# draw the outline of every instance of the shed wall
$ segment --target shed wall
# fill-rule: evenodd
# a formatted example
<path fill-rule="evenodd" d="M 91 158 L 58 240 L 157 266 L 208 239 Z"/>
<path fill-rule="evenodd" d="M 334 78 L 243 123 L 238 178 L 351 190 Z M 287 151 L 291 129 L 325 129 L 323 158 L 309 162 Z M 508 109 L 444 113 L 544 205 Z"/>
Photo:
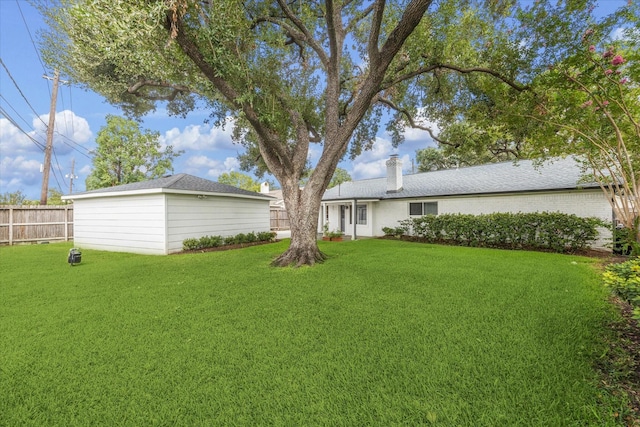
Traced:
<path fill-rule="evenodd" d="M 181 251 L 184 238 L 197 238 L 207 235 L 231 236 L 242 233 L 270 231 L 270 215 L 269 200 L 261 200 L 232 197 L 213 197 L 199 198 L 194 195 L 181 195 L 169 194 L 167 198 L 167 252 L 169 253 Z"/>
<path fill-rule="evenodd" d="M 165 196 L 161 194 L 78 199 L 74 201 L 74 244 L 81 248 L 148 254 L 165 254 L 166 239 L 165 226 Z"/>

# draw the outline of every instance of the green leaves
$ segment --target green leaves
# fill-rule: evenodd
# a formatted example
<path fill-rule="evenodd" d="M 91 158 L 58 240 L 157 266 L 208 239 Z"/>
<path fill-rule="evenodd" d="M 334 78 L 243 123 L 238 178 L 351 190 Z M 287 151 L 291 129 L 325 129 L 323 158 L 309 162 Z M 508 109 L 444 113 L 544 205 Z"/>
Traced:
<path fill-rule="evenodd" d="M 593 218 L 581 218 L 574 215 L 559 213 L 543 212 L 539 213 L 497 213 L 481 215 L 457 214 L 429 215 L 402 221 L 400 225 L 412 235 L 429 242 L 454 244 L 465 246 L 502 248 L 509 249 L 535 249 L 550 250 L 556 252 L 572 252 L 589 247 L 592 242 L 596 240 L 599 234 L 597 227 L 603 225 L 600 220 Z"/>
<path fill-rule="evenodd" d="M 172 171 L 172 160 L 182 152 L 174 152 L 172 146 L 167 146 L 162 151 L 159 141 L 159 133 L 140 130 L 138 123 L 121 117 L 109 115 L 107 119 L 107 125 L 100 130 L 96 138 L 97 147 L 93 160 L 93 169 L 86 181 L 87 190 L 90 190 L 162 177 L 169 171 Z"/>
<path fill-rule="evenodd" d="M 248 175 L 236 171 L 232 171 L 228 173 L 224 173 L 220 174 L 217 181 L 220 183 L 235 186 L 235 187 L 249 191 L 258 192 L 260 191 L 260 183 L 256 181 Z"/>
<path fill-rule="evenodd" d="M 602 277 L 604 285 L 610 288 L 612 292 L 631 304 L 634 308 L 634 314 L 636 319 L 640 320 L 640 256 L 626 262 L 617 264 L 612 264 L 608 266 Z"/>

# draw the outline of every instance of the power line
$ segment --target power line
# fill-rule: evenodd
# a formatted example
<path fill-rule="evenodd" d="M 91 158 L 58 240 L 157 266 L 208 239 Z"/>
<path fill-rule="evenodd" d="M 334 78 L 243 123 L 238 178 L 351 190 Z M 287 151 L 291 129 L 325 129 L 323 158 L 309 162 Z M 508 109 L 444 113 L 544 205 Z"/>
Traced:
<path fill-rule="evenodd" d="M 23 118 L 20 114 L 11 104 L 1 93 L 0 95 L 0 99 L 4 100 L 4 101 L 22 121 L 28 126 L 32 126 L 32 124 L 28 122 L 25 118 Z"/>
<path fill-rule="evenodd" d="M 19 0 L 16 0 L 16 3 L 26 29 L 33 47 L 36 53 L 36 55 L 42 67 L 45 74 L 47 73 L 47 71 L 43 61 L 40 55 L 39 51 L 36 46 L 30 30 L 27 22 L 20 6 L 20 4 Z M 51 92 L 49 87 L 49 96 L 51 96 Z"/>
<path fill-rule="evenodd" d="M 41 119 L 39 115 L 31 104 L 26 97 L 13 77 L 4 62 L 0 56 L 0 65 L 2 65 L 6 72 L 9 77 L 20 94 L 35 115 L 35 116 L 39 118 L 42 123 L 46 126 L 48 125 Z"/>
<path fill-rule="evenodd" d="M 2 59 L 0 57 L 0 63 L 3 67 L 16 88 L 31 110 L 38 119 L 45 127 L 45 130 L 49 126 L 44 122 L 41 117 L 28 100 L 15 80 Z M 69 140 L 70 142 L 83 149 L 88 153 L 90 149 L 88 149 L 65 135 L 62 134 L 54 129 L 55 133 L 65 139 Z M 64 141 L 61 141 L 84 156 L 90 159 L 91 157 L 87 154 L 81 151 L 70 145 Z"/>
<path fill-rule="evenodd" d="M 62 169 L 58 160 L 57 155 L 55 151 L 55 149 L 52 150 L 55 161 L 56 166 L 57 164 L 57 168 L 54 168 L 50 169 L 53 171 L 54 178 L 61 193 L 65 193 L 64 192 L 61 185 L 60 182 L 61 178 L 64 181 L 61 176 L 59 180 L 56 170 L 57 172 L 58 170 L 61 174 Z M 47 191 L 48 193 L 48 188 Z"/>
<path fill-rule="evenodd" d="M 7 120 L 21 132 L 39 148 L 39 149 L 44 150 L 45 146 L 41 143 L 35 139 L 20 127 L 16 121 L 10 116 L 2 106 L 0 106 L 0 114 L 4 116 Z"/>
<path fill-rule="evenodd" d="M 40 142 L 35 139 L 16 122 L 6 110 L 0 106 L 0 113 L 10 121 L 10 123 L 37 145 L 40 149 L 44 149 L 44 145 Z M 74 141 L 68 137 L 56 131 L 55 133 L 62 138 L 66 139 L 70 141 L 77 146 L 83 149 L 85 152 L 81 151 L 77 148 L 63 140 L 60 140 L 60 142 L 68 146 L 73 150 L 89 159 L 93 158 L 88 154 L 91 151 L 87 148 Z M 24 123 L 28 126 L 32 125 L 26 121 L 6 99 L 3 95 L 0 94 L 0 99 L 1 97 Z"/>

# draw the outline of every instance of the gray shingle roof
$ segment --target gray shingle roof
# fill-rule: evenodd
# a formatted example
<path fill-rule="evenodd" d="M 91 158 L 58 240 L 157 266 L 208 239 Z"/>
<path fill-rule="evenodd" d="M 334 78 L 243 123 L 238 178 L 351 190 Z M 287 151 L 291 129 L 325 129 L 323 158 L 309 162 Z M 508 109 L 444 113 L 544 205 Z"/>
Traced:
<path fill-rule="evenodd" d="M 138 182 L 73 194 L 72 196 L 84 196 L 94 194 L 129 192 L 144 190 L 162 189 L 180 191 L 192 191 L 204 193 L 211 193 L 262 197 L 266 199 L 271 199 L 270 196 L 254 192 L 244 190 L 230 185 L 223 184 L 183 173 L 147 181 Z"/>
<path fill-rule="evenodd" d="M 403 176 L 403 189 L 397 192 L 388 193 L 386 187 L 387 177 L 347 182 L 326 191 L 323 197 L 323 201 L 350 199 L 390 199 L 446 196 L 541 191 L 598 187 L 597 183 L 582 183 L 581 179 L 583 174 L 579 164 L 572 158 L 555 159 L 538 167 L 531 160 L 521 160 L 516 163 L 507 162 L 413 174 Z"/>

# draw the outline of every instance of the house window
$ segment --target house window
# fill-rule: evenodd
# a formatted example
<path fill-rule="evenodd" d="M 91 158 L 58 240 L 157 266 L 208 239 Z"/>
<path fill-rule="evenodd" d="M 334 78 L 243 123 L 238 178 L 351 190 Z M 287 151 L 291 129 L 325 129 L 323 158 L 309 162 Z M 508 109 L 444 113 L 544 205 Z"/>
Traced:
<path fill-rule="evenodd" d="M 325 205 L 325 220 L 328 221 L 329 219 L 329 206 L 327 205 Z"/>
<path fill-rule="evenodd" d="M 438 202 L 422 202 L 420 203 L 409 203 L 409 212 L 410 216 L 436 215 L 438 215 Z"/>
<path fill-rule="evenodd" d="M 365 225 L 367 224 L 367 205 L 357 205 L 356 211 L 357 210 L 356 220 L 356 224 Z"/>

